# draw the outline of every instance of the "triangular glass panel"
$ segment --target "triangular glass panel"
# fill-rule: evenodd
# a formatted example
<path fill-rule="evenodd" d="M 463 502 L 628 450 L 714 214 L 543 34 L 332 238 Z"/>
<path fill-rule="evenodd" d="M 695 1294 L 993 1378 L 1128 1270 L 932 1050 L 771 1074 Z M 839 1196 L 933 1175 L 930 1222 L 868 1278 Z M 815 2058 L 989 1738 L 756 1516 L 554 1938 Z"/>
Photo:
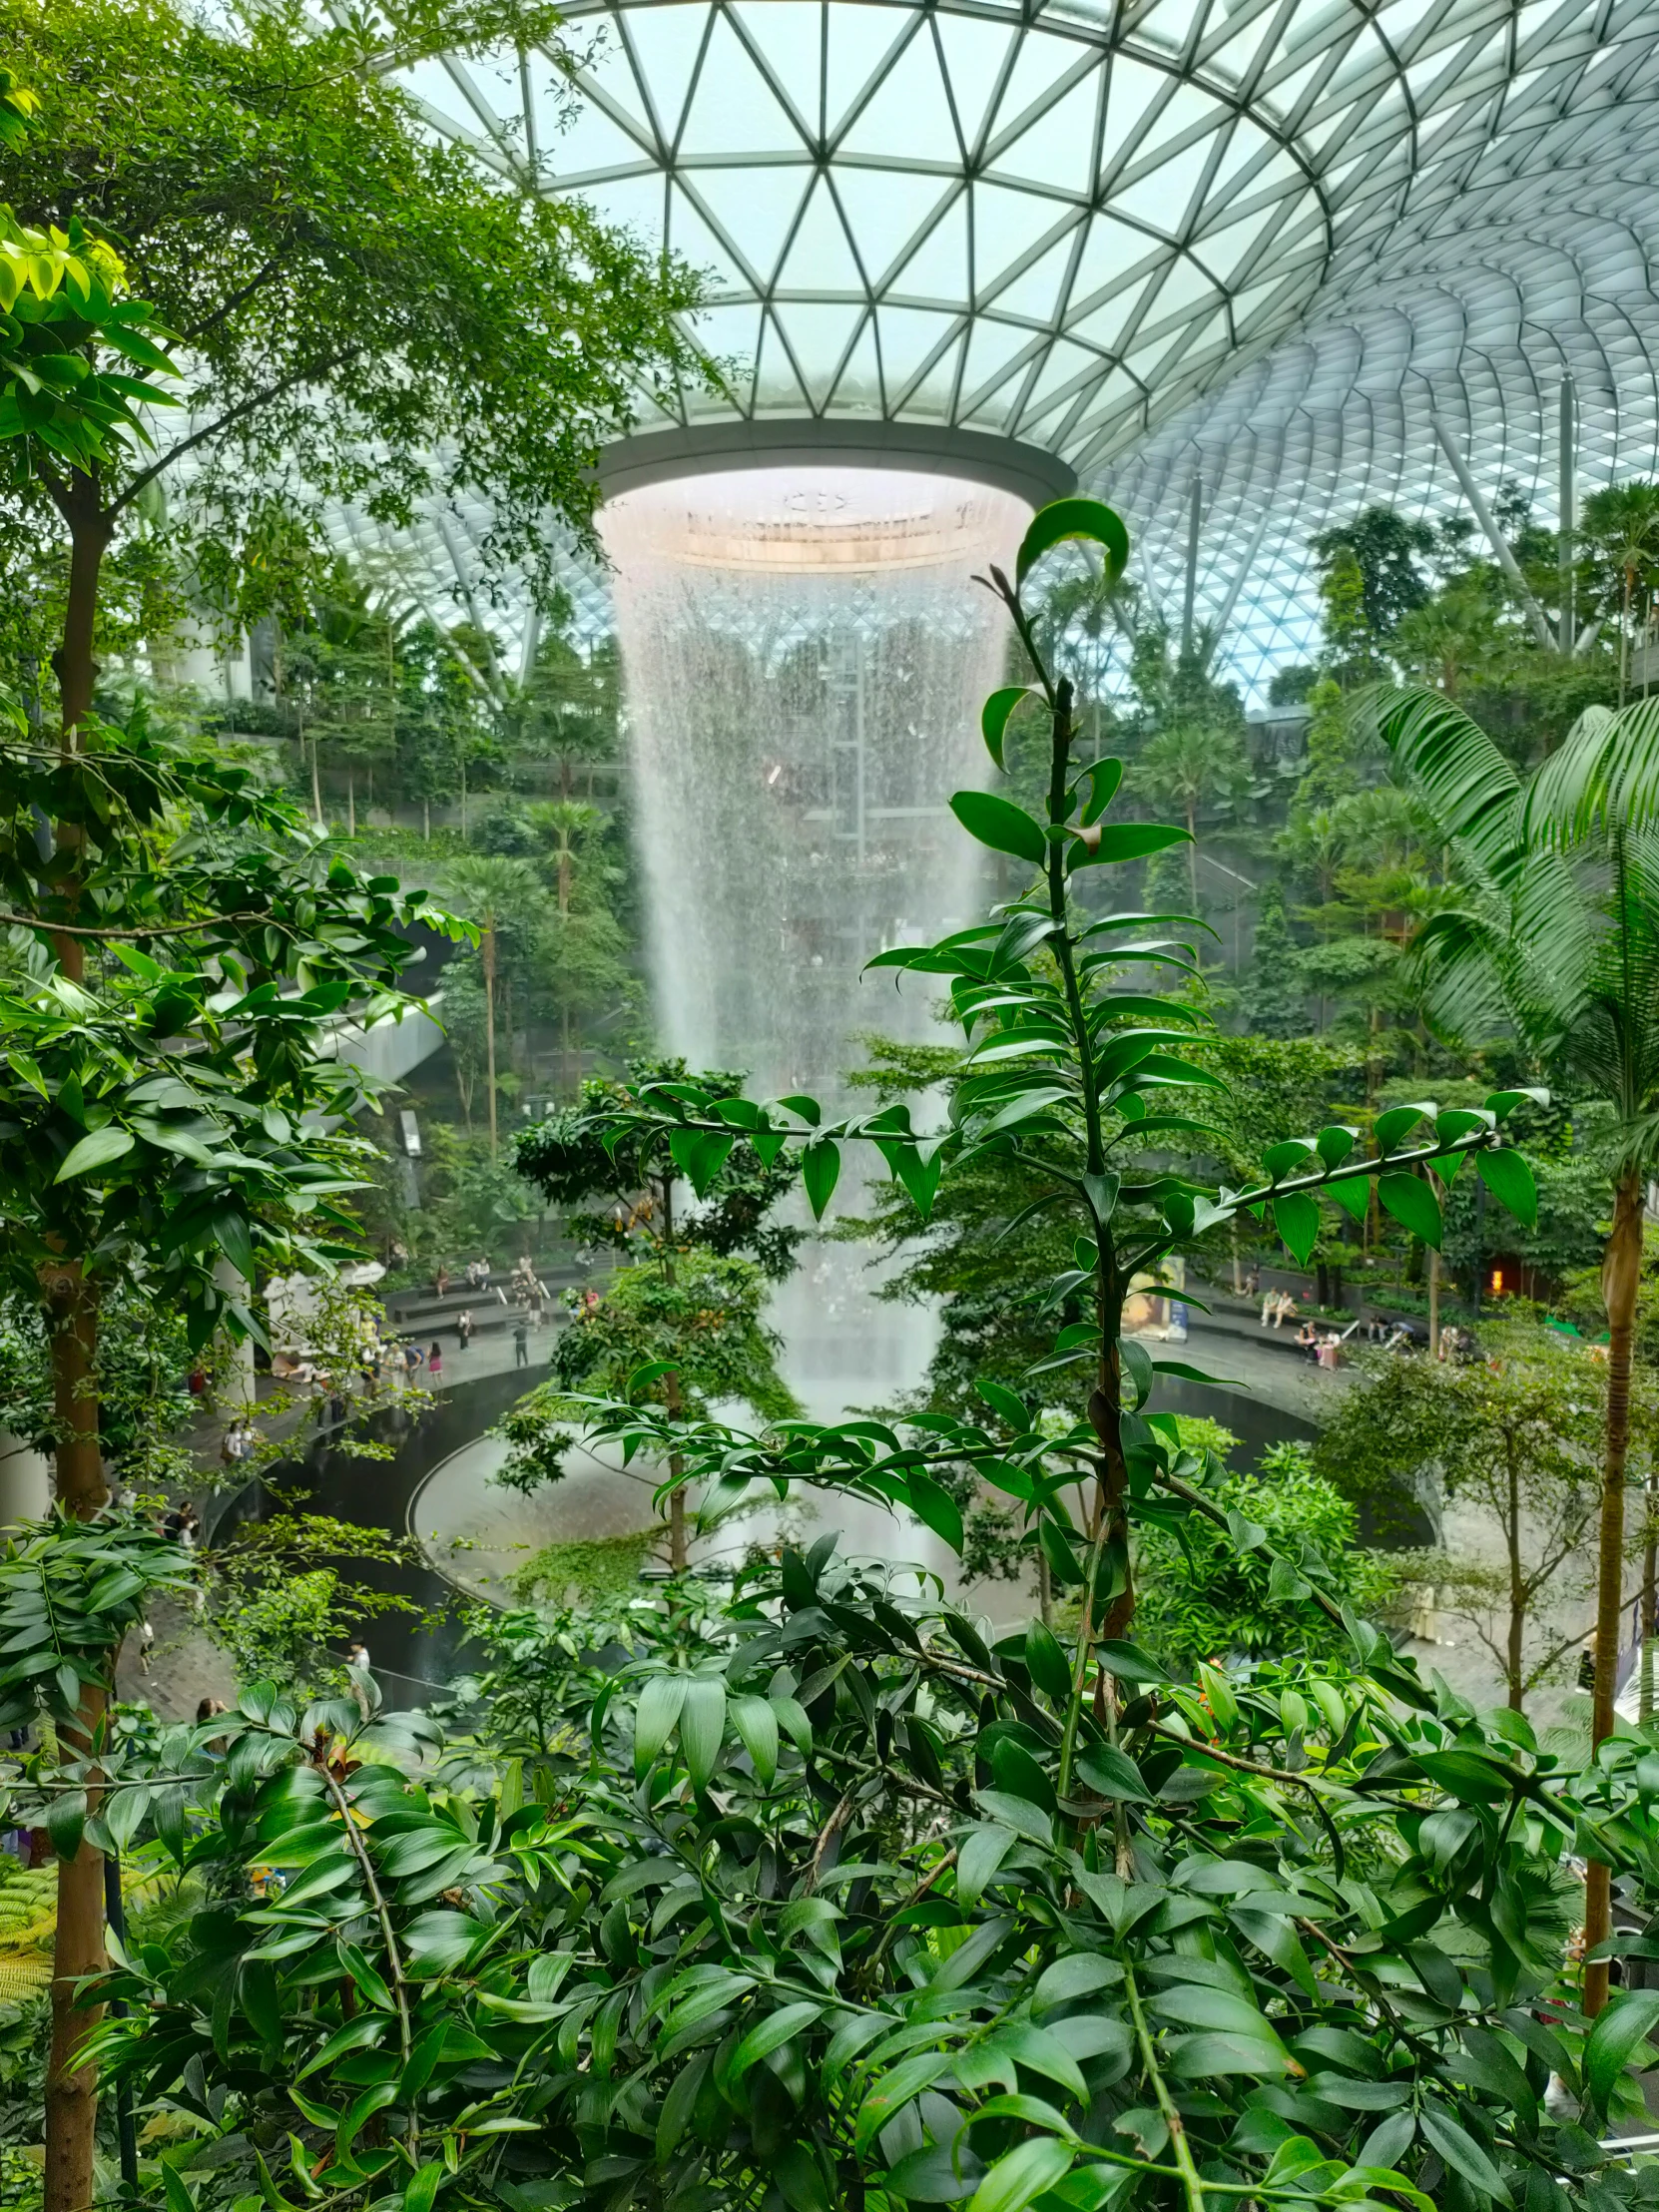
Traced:
<path fill-rule="evenodd" d="M 593 53 L 580 72 L 584 83 L 596 86 L 606 101 L 635 131 L 649 136 L 652 128 L 650 111 L 627 48 L 615 23 L 606 25 L 595 42 Z M 563 73 L 556 73 L 546 55 L 534 49 L 526 55 L 526 65 L 535 83 L 537 69 L 547 81 L 546 94 L 556 98 L 564 85 Z"/>
<path fill-rule="evenodd" d="M 837 416 L 851 413 L 881 415 L 883 411 L 880 371 L 873 317 L 869 317 L 861 329 L 833 392 L 832 405 Z"/>
<path fill-rule="evenodd" d="M 1039 26 L 1028 26 L 1022 34 L 1019 51 L 997 109 L 993 136 L 1000 138 L 1050 108 L 1057 95 L 1057 88 L 1089 51 L 1068 40 L 1057 38 Z"/>
<path fill-rule="evenodd" d="M 983 296 L 988 285 L 1034 249 L 1049 243 L 1053 234 L 1070 228 L 1076 219 L 1075 212 L 1033 193 L 976 180 L 972 187 L 974 274 L 977 292 Z"/>
<path fill-rule="evenodd" d="M 670 187 L 670 247 L 696 270 L 707 274 L 715 296 L 749 296 L 765 282 L 764 273 L 749 274 L 707 221 L 683 186 Z M 708 179 L 694 174 L 689 182 L 699 192 Z"/>
<path fill-rule="evenodd" d="M 915 385 L 903 393 L 900 404 L 904 415 L 947 421 L 953 418 L 963 340 L 958 339 L 951 342 Z"/>
<path fill-rule="evenodd" d="M 780 290 L 803 292 L 850 292 L 862 295 L 866 286 L 828 180 L 822 176 L 815 182 L 802 218 L 777 276 Z"/>
<path fill-rule="evenodd" d="M 1155 261 L 1167 258 L 1167 250 L 1138 228 L 1118 221 L 1111 212 L 1093 218 L 1070 295 L 1073 307 L 1082 307 L 1113 286 L 1121 287 Z"/>
<path fill-rule="evenodd" d="M 1245 270 L 1265 237 L 1283 220 L 1283 207 L 1269 206 L 1243 221 L 1230 223 L 1194 237 L 1193 250 L 1220 283 L 1231 286 L 1239 273 Z"/>
<path fill-rule="evenodd" d="M 890 157 L 900 149 L 911 159 L 931 163 L 957 163 L 961 156 L 934 46 L 923 25 L 885 72 L 880 83 L 839 142 L 838 151 Z"/>
<path fill-rule="evenodd" d="M 1177 258 L 1150 301 L 1145 326 L 1150 330 L 1164 331 L 1171 321 L 1191 312 L 1202 301 L 1215 302 L 1216 286 L 1200 266 L 1185 256 Z"/>
<path fill-rule="evenodd" d="M 1174 94 L 1175 85 L 1169 75 L 1119 53 L 1111 60 L 1106 121 L 1101 157 L 1103 171 L 1110 169 L 1133 143 L 1155 109 Z"/>
<path fill-rule="evenodd" d="M 1079 82 L 1051 108 L 994 157 L 994 173 L 1058 188 L 1067 194 L 1088 195 L 1095 176 L 1096 113 L 1099 85 L 1098 71 Z"/>
<path fill-rule="evenodd" d="M 704 57 L 679 148 L 680 156 L 803 152 L 803 139 L 725 18 L 717 16 Z"/>
<path fill-rule="evenodd" d="M 811 412 L 808 397 L 774 322 L 769 317 L 764 319 L 755 385 L 755 411 Z"/>
<path fill-rule="evenodd" d="M 774 320 L 785 332 L 815 408 L 827 405 L 844 356 L 866 310 L 857 306 L 797 301 L 781 304 L 774 309 Z"/>
<path fill-rule="evenodd" d="M 894 275 L 885 292 L 911 299 L 934 300 L 965 307 L 970 297 L 967 209 L 969 196 L 963 191 L 938 219 L 916 251 Z"/>
<path fill-rule="evenodd" d="M 1135 20 L 1135 36 L 1173 54 L 1183 52 L 1201 11 L 1207 10 L 1209 0 L 1151 0 L 1151 5 L 1138 9 Z"/>
<path fill-rule="evenodd" d="M 989 293 L 999 313 L 1019 316 L 1046 324 L 1053 320 L 1063 303 L 1062 294 L 1076 242 L 1076 231 L 1054 244 L 1013 281 Z M 986 287 L 980 286 L 979 297 L 982 303 L 988 299 Z"/>
<path fill-rule="evenodd" d="M 1044 342 L 1039 335 L 1027 329 L 999 323 L 982 317 L 975 320 L 970 334 L 962 386 L 962 412 L 977 411 L 988 402 L 991 390 L 1001 391 L 1004 411 L 1018 390 L 1019 375 L 1007 383 L 1015 363 L 1023 357 L 1022 370 Z"/>
<path fill-rule="evenodd" d="M 1181 153 L 1177 153 L 1134 186 L 1113 191 L 1112 206 L 1171 237 L 1178 237 L 1184 229 L 1188 208 L 1203 176 L 1213 148 L 1210 139 L 1202 139 Z"/>
<path fill-rule="evenodd" d="M 754 305 L 732 305 L 700 310 L 691 324 L 694 341 L 730 386 L 730 402 L 746 410 L 751 403 L 754 373 L 761 345 L 761 316 Z"/>
<path fill-rule="evenodd" d="M 962 138 L 969 153 L 976 151 L 990 118 L 990 110 L 1015 34 L 1003 26 L 971 17 L 936 12 L 931 18 L 944 54 L 948 81 Z"/>
<path fill-rule="evenodd" d="M 825 104 L 829 135 L 832 138 L 844 121 L 848 111 L 910 27 L 908 9 L 894 11 L 891 7 L 857 0 L 838 0 L 828 11 L 829 45 L 825 85 Z"/>
<path fill-rule="evenodd" d="M 1082 346 L 1058 340 L 1051 348 L 1022 410 L 1022 423 L 1029 424 L 1051 410 L 1062 397 L 1069 401 L 1105 372 L 1106 366 L 1095 353 Z"/>
<path fill-rule="evenodd" d="M 712 10 L 704 5 L 683 5 L 622 11 L 618 21 L 648 95 L 651 111 L 665 142 L 672 145 L 678 139 L 690 89 Z"/>
<path fill-rule="evenodd" d="M 1104 352 L 1115 354 L 1134 341 L 1134 332 L 1139 327 L 1140 308 L 1147 295 L 1148 285 L 1142 284 L 1108 301 L 1067 326 L 1068 335 L 1087 340 Z"/>
<path fill-rule="evenodd" d="M 877 321 L 884 386 L 889 410 L 895 407 L 906 387 L 933 350 L 959 325 L 960 317 L 943 313 L 883 305 L 878 311 Z"/>
<path fill-rule="evenodd" d="M 653 172 L 638 177 L 613 180 L 585 189 L 583 198 L 605 221 L 628 230 L 654 250 L 664 245 L 665 205 L 668 187 L 661 173 Z"/>
<path fill-rule="evenodd" d="M 536 146 L 543 162 L 554 165 L 553 173 L 561 189 L 593 174 L 639 166 L 655 160 L 655 147 L 648 138 L 643 144 L 623 129 L 590 100 L 582 100 L 567 129 L 557 130 L 553 100 L 539 100 L 532 94 Z"/>
<path fill-rule="evenodd" d="M 822 68 L 824 10 L 820 0 L 768 0 L 761 6 L 754 0 L 739 0 L 733 11 L 749 40 L 760 50 L 767 68 L 810 133 L 819 134 L 823 131 Z"/>
<path fill-rule="evenodd" d="M 745 167 L 698 169 L 685 172 L 685 183 L 696 192 L 765 286 L 770 284 L 796 216 L 814 177 L 810 169 L 803 167 Z"/>
<path fill-rule="evenodd" d="M 859 258 L 871 283 L 877 286 L 920 242 L 918 235 L 955 188 L 947 177 L 908 174 L 899 170 L 864 168 L 854 164 L 836 164 L 830 173 L 831 185 Z"/>

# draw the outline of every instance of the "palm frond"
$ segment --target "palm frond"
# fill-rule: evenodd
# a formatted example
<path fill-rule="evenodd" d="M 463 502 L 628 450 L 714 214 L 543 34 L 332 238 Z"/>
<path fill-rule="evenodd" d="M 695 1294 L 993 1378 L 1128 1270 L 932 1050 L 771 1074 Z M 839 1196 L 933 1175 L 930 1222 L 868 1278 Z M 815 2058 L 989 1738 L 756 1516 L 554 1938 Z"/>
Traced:
<path fill-rule="evenodd" d="M 1442 694 L 1418 686 L 1386 695 L 1376 707 L 1379 732 L 1392 754 L 1402 780 L 1422 800 L 1443 838 L 1459 847 L 1466 867 L 1481 883 L 1498 888 L 1512 881 L 1526 856 L 1520 826 L 1521 787 L 1512 765 L 1480 728 Z"/>
<path fill-rule="evenodd" d="M 1591 705 L 1582 712 L 1558 749 L 1541 764 L 1526 788 L 1522 814 L 1522 831 L 1530 845 L 1566 849 L 1602 840 L 1606 832 L 1610 802 L 1618 777 L 1621 717 L 1602 705 Z"/>

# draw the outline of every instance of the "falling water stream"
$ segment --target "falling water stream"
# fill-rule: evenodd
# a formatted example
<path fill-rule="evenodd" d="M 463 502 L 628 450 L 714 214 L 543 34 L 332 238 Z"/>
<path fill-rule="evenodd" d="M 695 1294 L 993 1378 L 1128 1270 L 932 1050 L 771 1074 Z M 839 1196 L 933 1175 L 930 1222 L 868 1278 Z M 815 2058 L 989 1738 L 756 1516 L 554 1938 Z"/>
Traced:
<path fill-rule="evenodd" d="M 601 528 L 613 563 L 657 1022 L 664 1046 L 695 1064 L 744 1070 L 757 1096 L 807 1092 L 839 1112 L 867 1031 L 914 1042 L 939 1034 L 931 991 L 859 972 L 876 951 L 925 940 L 976 919 L 983 877 L 974 848 L 947 811 L 952 792 L 985 780 L 978 707 L 1005 667 L 1006 635 L 999 608 L 972 576 L 1011 557 L 1030 510 L 1014 495 L 942 476 L 884 470 L 798 466 L 693 477 L 628 492 L 605 507 Z M 930 1315 L 873 1297 L 871 1247 L 810 1244 L 800 1273 L 774 1301 L 788 1379 L 811 1414 L 825 1419 L 892 1399 L 921 1381 L 934 1337 Z M 831 1511 L 851 1547 L 946 1562 L 931 1538 L 837 1500 Z M 859 1185 L 848 1161 L 836 1210 L 857 1213 Z"/>

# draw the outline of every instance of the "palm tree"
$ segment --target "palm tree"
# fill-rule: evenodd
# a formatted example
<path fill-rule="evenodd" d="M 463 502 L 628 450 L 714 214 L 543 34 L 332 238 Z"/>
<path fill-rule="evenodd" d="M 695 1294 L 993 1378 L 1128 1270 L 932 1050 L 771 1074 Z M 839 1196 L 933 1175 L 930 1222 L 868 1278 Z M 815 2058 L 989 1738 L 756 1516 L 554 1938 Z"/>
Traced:
<path fill-rule="evenodd" d="M 1508 1030 L 1545 1070 L 1567 1070 L 1576 1088 L 1609 1101 L 1617 1128 L 1611 1221 L 1600 1278 L 1610 1334 L 1601 1499 L 1592 1741 L 1612 1734 L 1623 1598 L 1632 1345 L 1643 1250 L 1644 1182 L 1659 1151 L 1659 702 L 1641 702 L 1619 715 L 1588 709 L 1560 748 L 1524 786 L 1507 758 L 1467 716 L 1435 692 L 1397 694 L 1381 709 L 1382 728 L 1403 776 L 1423 801 L 1454 857 L 1464 897 L 1430 916 L 1415 936 L 1412 955 L 1429 1021 L 1447 1038 L 1471 1042 Z M 1593 1954 L 1609 1933 L 1610 1872 L 1592 1862 L 1587 1878 L 1585 2011 L 1598 2011 L 1607 1996 L 1607 1965 Z"/>
<path fill-rule="evenodd" d="M 1147 746 L 1135 773 L 1155 800 L 1181 809 L 1190 840 L 1188 847 L 1190 887 L 1194 913 L 1198 910 L 1198 846 L 1196 840 L 1196 816 L 1202 804 L 1231 805 L 1248 778 L 1248 759 L 1237 733 L 1214 722 L 1182 722 L 1161 732 Z"/>
<path fill-rule="evenodd" d="M 456 860 L 448 870 L 448 884 L 460 911 L 479 926 L 486 1013 L 486 1071 L 489 1134 L 492 1157 L 498 1152 L 495 1002 L 497 931 L 500 920 L 507 915 L 531 917 L 543 901 L 543 888 L 532 864 L 521 858 L 477 856 Z"/>
<path fill-rule="evenodd" d="M 1619 708 L 1626 704 L 1630 617 L 1638 585 L 1649 600 L 1659 575 L 1659 483 L 1639 480 L 1605 487 L 1585 500 L 1577 537 L 1592 572 L 1592 594 L 1605 607 L 1617 605 L 1620 630 Z"/>

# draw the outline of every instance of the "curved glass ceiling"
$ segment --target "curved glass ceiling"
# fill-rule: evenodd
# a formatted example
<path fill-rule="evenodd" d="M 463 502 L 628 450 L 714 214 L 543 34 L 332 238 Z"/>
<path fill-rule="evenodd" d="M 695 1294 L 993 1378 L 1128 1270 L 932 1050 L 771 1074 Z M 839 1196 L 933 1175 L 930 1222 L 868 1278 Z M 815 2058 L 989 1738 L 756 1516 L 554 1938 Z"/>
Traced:
<path fill-rule="evenodd" d="M 1314 608 L 1305 573 L 1308 534 L 1373 497 L 1430 509 L 1458 504 L 1428 422 L 1431 407 L 1458 435 L 1478 476 L 1541 483 L 1562 370 L 1580 383 L 1583 485 L 1655 462 L 1659 320 L 1651 284 L 1659 159 L 1659 0 L 570 0 L 569 36 L 587 55 L 573 102 L 539 52 L 487 67 L 432 61 L 406 79 L 434 126 L 534 191 L 575 192 L 708 273 L 709 304 L 694 333 L 720 370 L 721 389 L 683 391 L 676 419 L 880 415 L 1004 434 L 1050 448 L 1122 505 L 1141 538 L 1148 587 L 1177 603 L 1191 479 L 1202 481 L 1201 612 L 1229 618 L 1238 673 L 1254 691 L 1269 663 L 1304 651 Z"/>

